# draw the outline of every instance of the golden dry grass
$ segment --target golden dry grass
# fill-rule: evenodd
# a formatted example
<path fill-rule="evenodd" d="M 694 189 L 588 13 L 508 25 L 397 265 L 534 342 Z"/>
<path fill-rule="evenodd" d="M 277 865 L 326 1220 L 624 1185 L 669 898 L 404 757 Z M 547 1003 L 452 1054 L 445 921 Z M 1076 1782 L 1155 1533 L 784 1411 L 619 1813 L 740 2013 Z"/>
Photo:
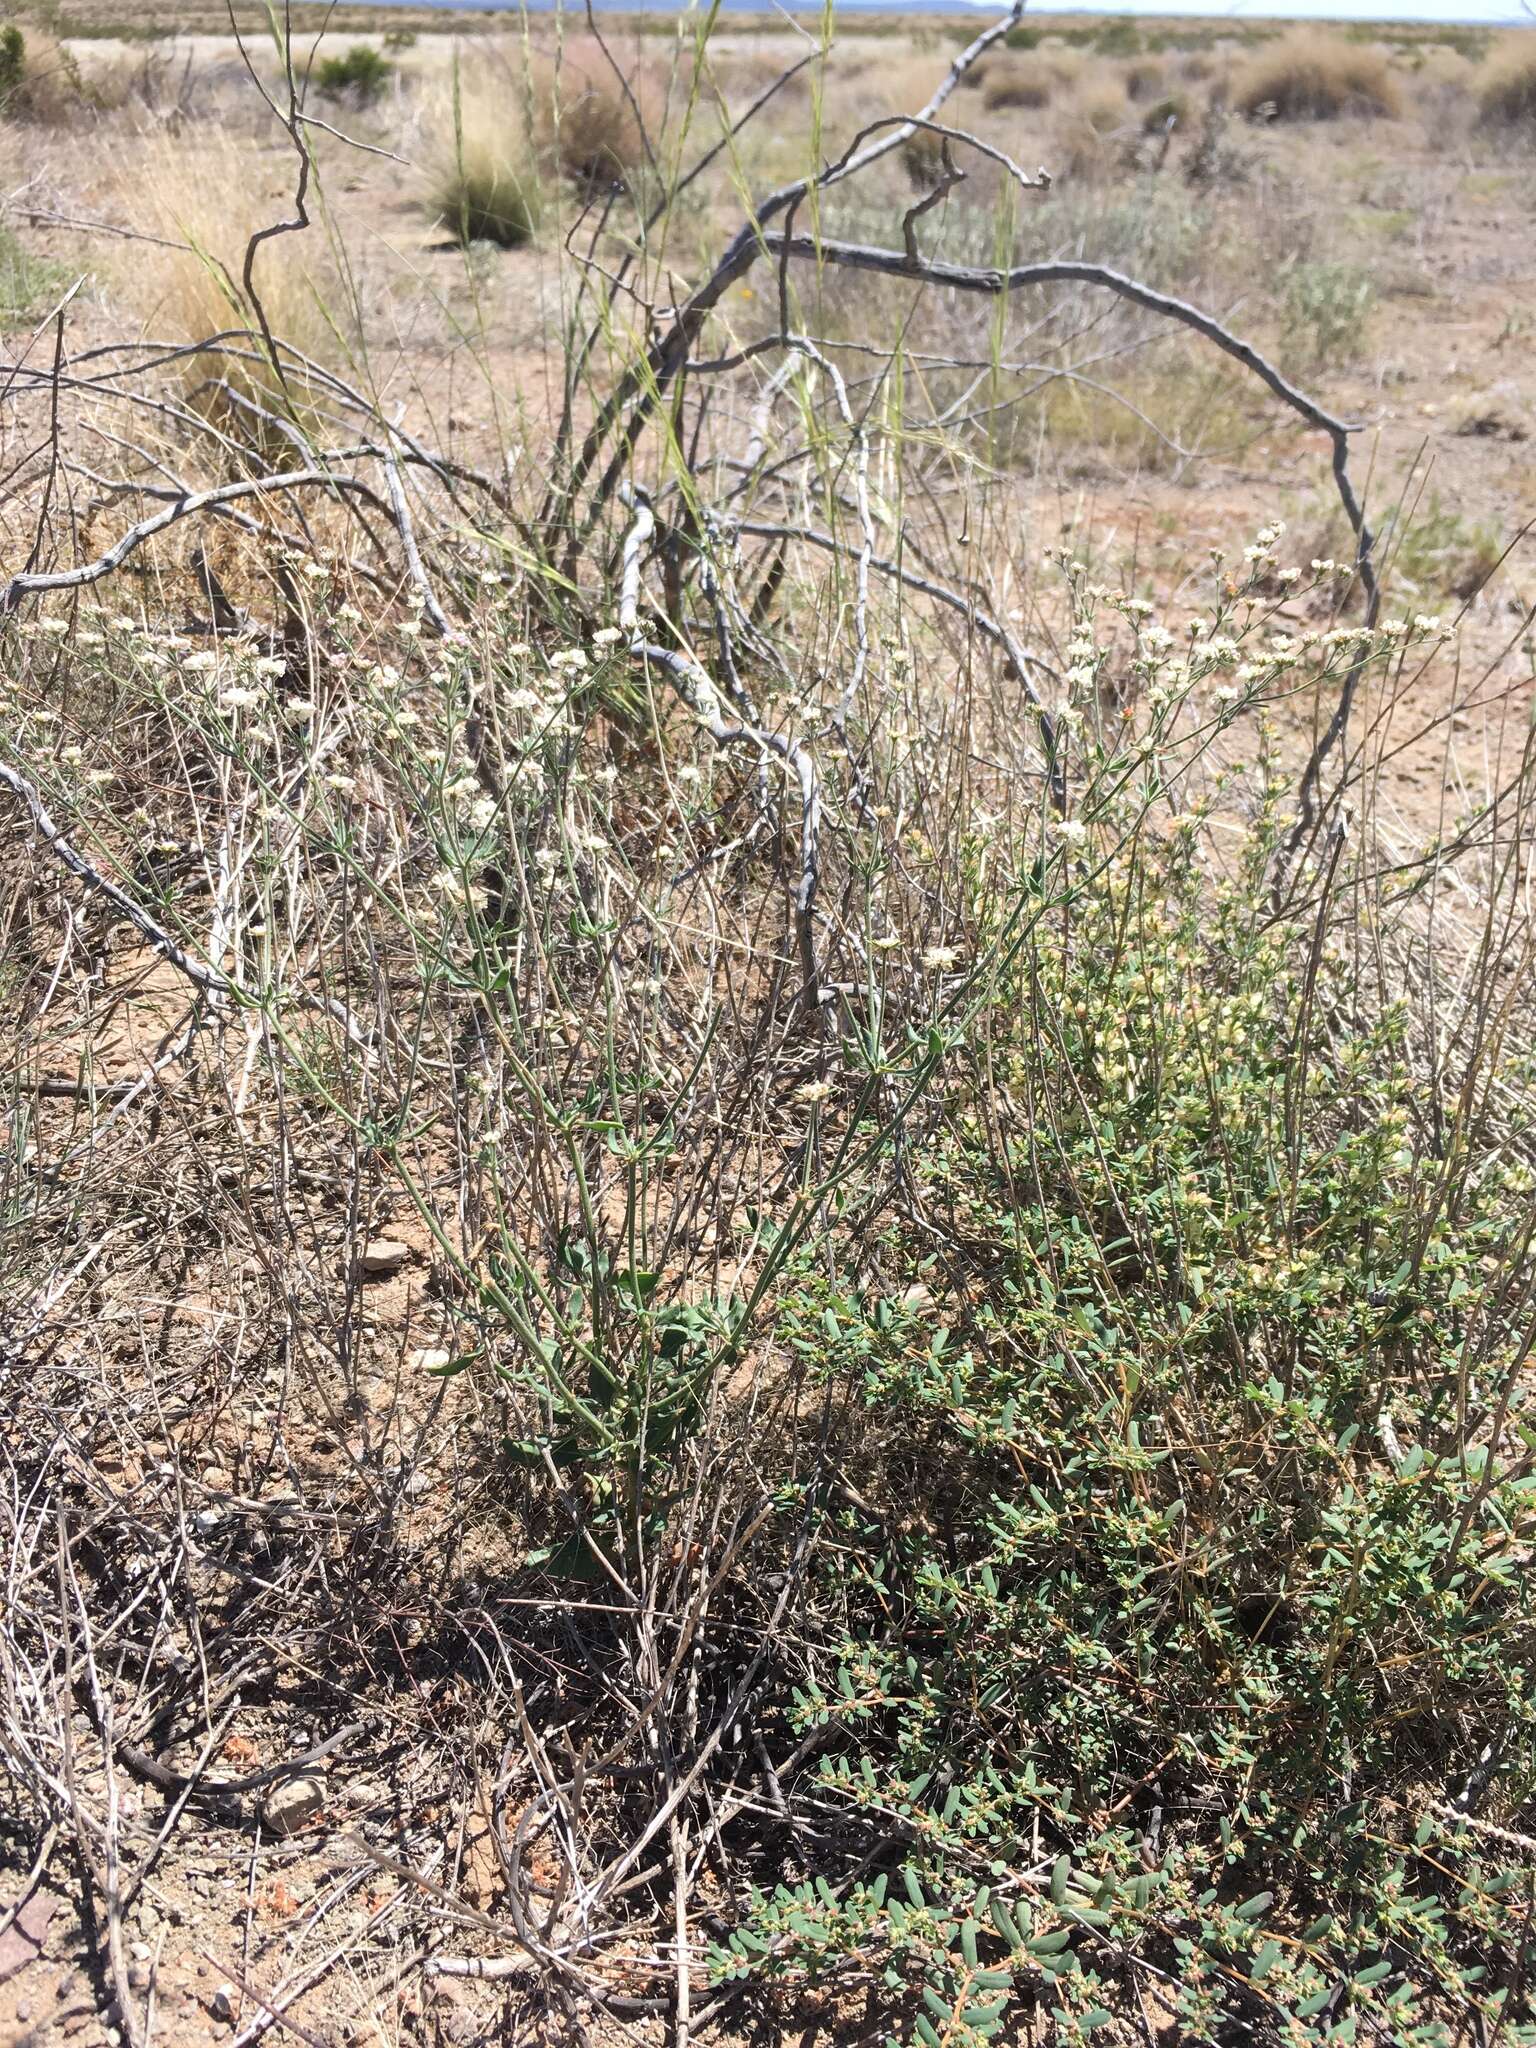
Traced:
<path fill-rule="evenodd" d="M 1120 167 L 1123 156 L 1123 139 L 1131 114 L 1124 87 L 1117 73 L 1088 74 L 1062 110 L 1053 127 L 1053 165 L 1068 177 L 1089 181 L 1101 180 Z"/>
<path fill-rule="evenodd" d="M 1049 68 L 1034 55 L 1010 52 L 1003 55 L 988 69 L 982 92 L 984 108 L 990 112 L 1018 109 L 1037 110 L 1049 105 L 1058 82 Z"/>
<path fill-rule="evenodd" d="M 503 61 L 456 66 L 454 76 L 441 88 L 428 114 L 427 129 L 432 138 L 427 154 L 424 200 L 431 214 L 455 238 L 463 242 L 485 240 L 510 248 L 528 241 L 536 230 L 542 206 L 538 168 L 528 133 L 528 95 L 525 81 Z"/>
<path fill-rule="evenodd" d="M 665 97 L 664 83 L 650 64 L 611 59 L 594 37 L 569 38 L 554 58 L 536 57 L 531 70 L 535 140 L 541 156 L 578 184 L 591 187 L 629 183 L 647 162 L 647 139 L 659 132 Z"/>
<path fill-rule="evenodd" d="M 250 329 L 258 323 L 241 285 L 247 245 L 255 229 L 270 224 L 280 193 L 252 175 L 251 157 L 230 135 L 202 130 L 184 137 L 137 138 L 122 156 L 118 176 L 122 205 L 160 238 L 159 244 L 137 243 L 113 265 L 114 296 L 136 315 L 144 331 L 174 342 L 199 340 L 224 331 Z M 311 358 L 333 355 L 345 297 L 326 241 L 312 235 L 272 237 L 259 249 L 253 279 L 272 331 Z M 273 395 L 273 373 L 260 362 L 242 362 L 237 355 L 213 364 L 205 358 L 188 358 L 188 384 L 201 388 L 218 375 L 258 398 Z"/>
<path fill-rule="evenodd" d="M 1506 127 L 1522 128 L 1536 137 L 1536 36 L 1517 35 L 1500 42 L 1486 60 L 1476 78 L 1479 110 L 1484 120 Z"/>
<path fill-rule="evenodd" d="M 1239 111 L 1251 115 L 1270 107 L 1281 120 L 1321 120 L 1349 115 L 1395 117 L 1403 112 L 1404 95 L 1385 54 L 1380 49 L 1309 31 L 1285 37 L 1260 51 L 1240 67 L 1233 80 L 1232 101 Z"/>

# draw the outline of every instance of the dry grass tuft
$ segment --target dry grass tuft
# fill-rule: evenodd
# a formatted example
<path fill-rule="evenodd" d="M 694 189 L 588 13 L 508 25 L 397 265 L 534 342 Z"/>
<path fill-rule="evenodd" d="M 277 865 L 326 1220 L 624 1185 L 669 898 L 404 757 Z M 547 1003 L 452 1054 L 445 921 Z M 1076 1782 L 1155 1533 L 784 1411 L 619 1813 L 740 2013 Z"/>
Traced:
<path fill-rule="evenodd" d="M 437 123 L 443 139 L 430 163 L 426 199 L 433 216 L 462 244 L 485 240 L 506 247 L 522 246 L 535 234 L 542 209 L 537 163 L 528 139 L 525 108 L 511 78 L 481 71 L 473 84 L 461 76 Z"/>
<path fill-rule="evenodd" d="M 620 76 L 595 38 L 570 38 L 555 61 L 536 63 L 532 82 L 536 140 L 540 154 L 581 187 L 630 185 L 647 163 L 646 138 L 658 132 L 662 93 L 651 71 L 638 63 Z"/>
<path fill-rule="evenodd" d="M 983 104 L 987 111 L 994 112 L 1016 109 L 1037 110 L 1050 105 L 1056 81 L 1048 67 L 1032 56 L 1007 53 L 989 67 L 983 89 Z"/>
<path fill-rule="evenodd" d="M 1254 55 L 1238 72 L 1233 83 L 1233 103 L 1240 112 L 1252 116 L 1271 109 L 1273 118 L 1284 120 L 1326 120 L 1350 115 L 1394 118 L 1403 112 L 1403 93 L 1383 51 L 1310 32 L 1287 37 Z"/>
<path fill-rule="evenodd" d="M 1483 65 L 1477 79 L 1478 104 L 1483 120 L 1503 127 L 1523 129 L 1536 137 L 1536 38 L 1526 34 L 1498 44 Z"/>
<path fill-rule="evenodd" d="M 1121 166 L 1129 108 L 1119 79 L 1091 78 L 1079 90 L 1054 129 L 1052 167 L 1071 177 L 1087 180 L 1103 178 Z"/>
<path fill-rule="evenodd" d="M 241 279 L 249 237 L 272 218 L 273 197 L 265 176 L 254 175 L 250 156 L 230 135 L 215 139 L 202 132 L 192 144 L 161 137 L 138 149 L 120 171 L 123 199 L 168 246 L 137 244 L 115 273 L 118 291 L 133 307 L 146 330 L 174 341 L 198 342 L 225 331 L 257 329 L 255 308 L 245 300 Z M 265 241 L 258 254 L 253 279 L 272 331 L 305 355 L 317 359 L 334 356 L 343 298 L 339 278 L 323 240 L 284 235 Z M 259 359 L 262 344 L 231 342 L 234 355 L 188 357 L 184 374 L 200 401 L 219 408 L 218 379 L 264 404 L 285 396 L 271 367 Z"/>
<path fill-rule="evenodd" d="M 1162 97 L 1165 92 L 1167 75 L 1165 65 L 1156 58 L 1143 57 L 1130 63 L 1124 73 L 1124 83 L 1127 96 L 1134 102 L 1144 102 Z"/>

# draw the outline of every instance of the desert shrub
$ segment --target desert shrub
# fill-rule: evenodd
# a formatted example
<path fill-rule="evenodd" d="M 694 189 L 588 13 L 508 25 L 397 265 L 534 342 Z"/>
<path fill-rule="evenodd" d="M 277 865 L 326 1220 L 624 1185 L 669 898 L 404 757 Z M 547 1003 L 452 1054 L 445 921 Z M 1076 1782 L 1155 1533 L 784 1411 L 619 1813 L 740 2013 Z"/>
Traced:
<path fill-rule="evenodd" d="M 1477 74 L 1476 88 L 1480 113 L 1485 122 L 1513 129 L 1522 129 L 1536 138 L 1536 36 L 1514 36 L 1496 46 Z"/>
<path fill-rule="evenodd" d="M 983 93 L 984 107 L 993 112 L 1015 109 L 1039 109 L 1049 105 L 1052 96 L 1053 82 L 1049 69 L 1037 61 L 1000 58 L 988 71 Z"/>
<path fill-rule="evenodd" d="M 1134 102 L 1139 102 L 1161 95 L 1167 74 L 1164 66 L 1155 56 L 1137 59 L 1125 68 L 1124 83 L 1126 94 Z"/>
<path fill-rule="evenodd" d="M 1498 568 L 1504 549 L 1498 529 L 1488 520 L 1477 520 L 1444 503 L 1439 493 L 1431 493 L 1427 505 L 1392 509 L 1385 522 L 1389 561 L 1414 591 L 1468 600 L 1481 590 Z"/>
<path fill-rule="evenodd" d="M 357 105 L 368 105 L 380 98 L 387 88 L 394 70 L 381 52 L 370 45 L 358 43 L 351 46 L 347 51 L 322 59 L 316 66 L 314 75 L 317 88 L 328 97 L 348 99 Z"/>
<path fill-rule="evenodd" d="M 536 65 L 532 82 L 535 117 L 535 138 L 540 154 L 579 186 L 628 185 L 647 164 L 646 129 L 654 127 L 658 94 L 648 73 L 638 66 L 622 81 L 596 41 L 575 37 L 564 46 L 557 63 Z"/>
<path fill-rule="evenodd" d="M 1310 32 L 1285 38 L 1258 53 L 1242 66 L 1232 84 L 1232 104 L 1249 117 L 1269 108 L 1280 120 L 1320 120 L 1352 115 L 1395 117 L 1403 111 L 1402 91 L 1383 52 L 1337 37 Z"/>
<path fill-rule="evenodd" d="M 1282 302 L 1287 335 L 1293 346 L 1317 363 L 1337 362 L 1360 352 L 1364 333 L 1376 303 L 1377 287 L 1370 271 L 1351 263 L 1335 261 L 1307 261 L 1294 264 L 1286 276 Z"/>
<path fill-rule="evenodd" d="M 395 29 L 387 32 L 383 38 L 383 47 L 388 50 L 399 52 L 415 48 L 418 41 L 417 32 L 407 29 Z"/>

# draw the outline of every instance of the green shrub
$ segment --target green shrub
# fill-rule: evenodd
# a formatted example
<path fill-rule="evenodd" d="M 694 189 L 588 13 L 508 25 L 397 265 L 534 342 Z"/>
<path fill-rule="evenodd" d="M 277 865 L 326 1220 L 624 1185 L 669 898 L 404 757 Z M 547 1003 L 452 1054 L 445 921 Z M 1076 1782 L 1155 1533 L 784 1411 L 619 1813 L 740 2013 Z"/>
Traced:
<path fill-rule="evenodd" d="M 0 25 L 0 107 L 4 106 L 17 92 L 23 80 L 25 65 L 25 40 L 20 29 L 13 24 Z"/>
<path fill-rule="evenodd" d="M 368 105 L 379 99 L 387 88 L 394 69 L 385 57 L 369 44 L 355 44 L 343 53 L 322 60 L 316 67 L 315 79 L 318 90 L 328 97 L 349 99 L 356 105 Z"/>
<path fill-rule="evenodd" d="M 1463 1827 L 1453 1802 L 1495 1752 L 1518 1810 L 1536 1778 L 1536 1635 L 1522 1573 L 1534 1521 L 1525 1430 L 1496 1453 L 1462 1435 L 1457 1390 L 1478 1379 L 1483 1417 L 1522 1395 L 1522 1297 L 1535 1278 L 1529 1240 L 1532 1056 L 1476 1053 L 1444 1088 L 1453 1131 L 1434 1136 L 1418 1005 L 1359 976 L 1352 879 L 1276 913 L 1268 880 L 1294 794 L 1281 778 L 1263 780 L 1248 825 L 1211 835 L 1200 805 L 1149 830 L 1135 773 L 1113 796 L 1088 768 L 1090 815 L 1039 841 L 978 843 L 969 878 L 979 923 L 947 957 L 1009 962 L 953 1036 L 942 1107 L 907 1137 L 899 1200 L 854 1202 L 784 1289 L 779 1326 L 818 1413 L 834 1417 L 826 1543 L 811 1571 L 786 1734 L 814 1752 L 819 1812 L 837 1815 L 843 1878 L 759 1889 L 747 1925 L 716 1948 L 716 1974 L 837 1983 L 851 1964 L 888 1994 L 907 2039 L 971 2048 L 1015 2025 L 1067 2042 L 1134 2010 L 1137 1969 L 1156 1970 L 1180 2041 L 1450 2043 L 1449 2013 L 1496 2016 L 1519 1975 L 1530 1884 L 1519 1845 Z M 1098 729 L 1092 692 L 1117 671 L 1085 601 L 1073 650 L 1087 732 Z M 1019 874 L 1022 900 L 987 879 Z"/>
<path fill-rule="evenodd" d="M 12 23 L 0 28 L 0 111 L 43 125 L 67 123 L 80 109 L 83 99 L 80 71 L 73 54 L 52 34 L 33 25 L 25 34 Z"/>
<path fill-rule="evenodd" d="M 1345 360 L 1359 352 L 1365 328 L 1376 305 L 1376 286 L 1370 271 L 1346 262 L 1299 262 L 1291 268 L 1284 283 L 1283 308 L 1287 331 L 1313 362 L 1324 363 Z"/>

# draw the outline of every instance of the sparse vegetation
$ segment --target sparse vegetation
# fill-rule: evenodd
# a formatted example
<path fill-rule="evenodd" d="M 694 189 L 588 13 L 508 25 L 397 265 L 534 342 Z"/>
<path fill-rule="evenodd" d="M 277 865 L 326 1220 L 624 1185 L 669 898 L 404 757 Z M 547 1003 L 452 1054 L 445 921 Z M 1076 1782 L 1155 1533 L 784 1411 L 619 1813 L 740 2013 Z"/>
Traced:
<path fill-rule="evenodd" d="M 1283 303 L 1288 339 L 1313 364 L 1336 362 L 1360 353 L 1365 345 L 1367 325 L 1377 300 L 1376 287 L 1370 271 L 1350 263 L 1305 260 L 1294 265 L 1286 277 Z"/>
<path fill-rule="evenodd" d="M 1536 1376 L 1536 760 L 1526 510 L 1533 375 L 1513 276 L 1536 190 L 1444 80 L 1413 85 L 1391 130 L 1226 123 L 1231 62 L 1294 72 L 1298 42 L 1255 24 L 974 23 L 945 98 L 953 26 L 840 23 L 803 35 L 722 15 L 595 35 L 414 19 L 362 124 L 304 103 L 348 44 L 177 45 L 134 104 L 92 94 L 122 53 L 87 53 L 89 138 L 11 131 L 0 297 L 8 338 L 0 741 L 0 1912 L 74 1987 L 28 2013 L 89 2013 L 131 2048 L 272 2042 L 765 2044 L 1530 2048 L 1536 1875 Z M 1332 80 L 1340 46 L 1395 92 L 1426 37 L 1307 39 Z M 0 2039 L 43 1967 L 0 1954 Z M 1434 284 L 1403 321 L 1388 261 Z"/>

